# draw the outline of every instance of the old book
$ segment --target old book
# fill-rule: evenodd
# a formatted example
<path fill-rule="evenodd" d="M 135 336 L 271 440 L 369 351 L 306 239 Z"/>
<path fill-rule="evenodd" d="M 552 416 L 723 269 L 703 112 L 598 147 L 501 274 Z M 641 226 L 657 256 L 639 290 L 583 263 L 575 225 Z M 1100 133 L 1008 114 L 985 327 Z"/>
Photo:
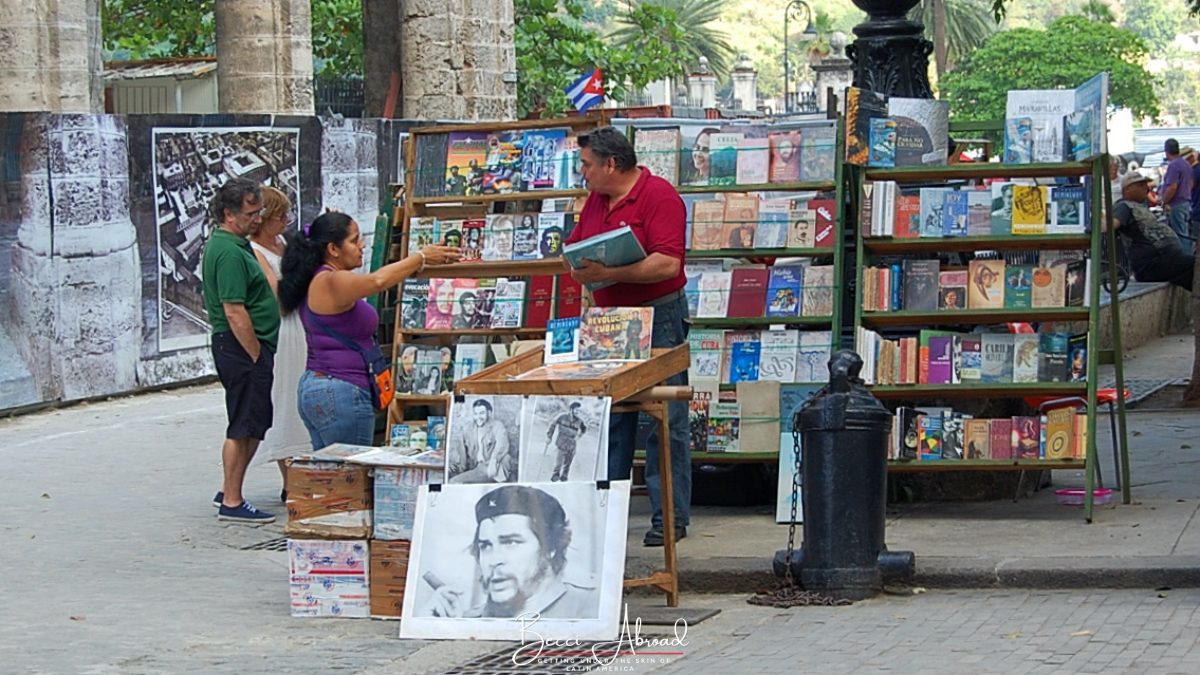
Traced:
<path fill-rule="evenodd" d="M 1049 332 L 1039 334 L 1039 348 L 1038 381 L 1045 382 L 1064 382 L 1069 381 L 1068 357 L 1069 335 L 1065 333 Z"/>
<path fill-rule="evenodd" d="M 1088 340 L 1088 334 L 1070 336 L 1068 347 L 1068 365 L 1070 382 L 1087 382 Z"/>
<path fill-rule="evenodd" d="M 954 190 L 949 188 L 939 187 L 927 187 L 919 189 L 920 199 L 920 237 L 940 237 L 945 236 L 944 216 L 945 194 Z"/>
<path fill-rule="evenodd" d="M 472 279 L 459 279 L 454 292 L 452 309 L 451 328 L 455 330 L 468 330 L 481 327 L 478 297 L 478 280 Z"/>
<path fill-rule="evenodd" d="M 830 375 L 828 367 L 831 353 L 831 331 L 801 331 L 797 365 L 797 382 L 828 382 Z"/>
<path fill-rule="evenodd" d="M 726 194 L 720 248 L 737 249 L 748 249 L 754 247 L 755 231 L 757 227 L 760 201 L 756 195 L 744 195 Z"/>
<path fill-rule="evenodd" d="M 468 195 L 481 194 L 483 189 L 483 179 L 488 153 L 488 135 L 484 132 L 451 132 L 449 136 L 446 158 L 445 195 Z"/>
<path fill-rule="evenodd" d="M 707 439 L 708 451 L 716 453 L 733 453 L 740 451 L 740 419 L 741 415 L 740 406 L 735 397 L 734 392 L 719 392 L 717 401 L 713 403 L 709 420 Z"/>
<path fill-rule="evenodd" d="M 1088 435 L 1087 416 L 1083 414 L 1077 414 L 1074 418 L 1074 423 L 1072 443 L 1072 458 L 1081 460 L 1085 458 L 1087 454 L 1088 444 Z"/>
<path fill-rule="evenodd" d="M 426 316 L 429 299 L 430 279 L 408 279 L 403 282 L 401 317 L 401 327 L 407 329 L 418 329 L 426 327 Z"/>
<path fill-rule="evenodd" d="M 730 299 L 726 315 L 731 318 L 760 317 L 765 314 L 768 283 L 770 272 L 766 266 L 760 265 L 745 265 L 734 267 L 731 271 Z"/>
<path fill-rule="evenodd" d="M 568 273 L 558 275 L 555 303 L 555 318 L 581 317 L 582 309 L 583 288 L 581 284 L 573 279 Z"/>
<path fill-rule="evenodd" d="M 1067 264 L 1065 268 L 1065 305 L 1071 307 L 1084 306 L 1088 293 L 1089 270 L 1090 260 L 1077 260 Z"/>
<path fill-rule="evenodd" d="M 409 249 L 410 253 L 439 242 L 439 234 L 438 219 L 433 217 L 411 217 L 409 231 Z"/>
<path fill-rule="evenodd" d="M 691 248 L 695 250 L 716 250 L 723 247 L 722 234 L 724 227 L 725 202 L 718 200 L 696 201 L 693 206 Z"/>
<path fill-rule="evenodd" d="M 792 206 L 789 217 L 790 226 L 789 227 L 787 244 L 788 248 L 814 248 L 816 239 L 816 211 L 808 207 L 807 201 L 799 200 L 794 200 Z"/>
<path fill-rule="evenodd" d="M 930 336 L 928 346 L 929 354 L 928 375 L 927 384 L 952 384 L 954 366 L 953 351 L 953 336 Z"/>
<path fill-rule="evenodd" d="M 564 189 L 568 187 L 559 183 L 561 174 L 560 165 L 564 160 L 564 147 L 568 133 L 566 128 L 556 129 L 535 129 L 525 131 L 521 151 L 521 175 L 524 189 Z"/>
<path fill-rule="evenodd" d="M 570 318 L 553 319 L 547 322 L 545 339 L 544 364 L 568 363 L 579 360 L 579 347 L 580 317 Z"/>
<path fill-rule="evenodd" d="M 902 264 L 903 274 L 902 305 L 905 310 L 936 310 L 938 306 L 938 282 L 940 270 L 940 261 L 936 259 L 926 260 L 905 259 Z"/>
<path fill-rule="evenodd" d="M 793 182 L 801 180 L 801 148 L 802 132 L 798 130 L 772 132 L 768 133 L 769 153 L 768 181 L 772 183 Z"/>
<path fill-rule="evenodd" d="M 974 460 L 987 459 L 991 458 L 990 449 L 990 431 L 988 419 L 965 419 L 963 423 L 964 427 L 963 433 L 964 445 L 963 459 Z"/>
<path fill-rule="evenodd" d="M 715 379 L 708 381 L 690 381 L 693 391 L 692 397 L 689 401 L 689 409 L 690 449 L 692 453 L 707 452 L 708 423 L 713 402 L 717 400 L 719 393 L 719 383 Z"/>
<path fill-rule="evenodd" d="M 966 191 L 968 210 L 967 235 L 972 236 L 988 236 L 991 232 L 991 211 L 992 197 L 989 189 L 971 189 Z"/>
<path fill-rule="evenodd" d="M 977 259 L 970 261 L 968 268 L 969 276 L 968 283 L 967 306 L 972 309 L 1004 308 L 1004 296 L 1005 264 L 1003 260 L 981 260 Z"/>
<path fill-rule="evenodd" d="M 1029 383 L 1038 381 L 1038 365 L 1039 336 L 1035 334 L 1014 334 L 1013 339 L 1014 351 L 1013 358 L 1012 381 L 1016 383 Z"/>
<path fill-rule="evenodd" d="M 963 428 L 966 417 L 962 413 L 951 411 L 945 411 L 942 420 L 943 425 L 942 434 L 942 460 L 960 460 L 964 458 L 964 447 Z"/>
<path fill-rule="evenodd" d="M 1012 191 L 1015 184 L 1011 182 L 999 181 L 991 183 L 991 201 L 990 234 L 996 236 L 1012 234 Z"/>
<path fill-rule="evenodd" d="M 491 328 L 519 328 L 522 324 L 526 285 L 526 281 L 502 278 L 497 279 L 496 290 L 491 318 Z"/>
<path fill-rule="evenodd" d="M 514 259 L 515 214 L 487 214 L 486 219 L 486 233 L 484 240 L 486 244 L 481 252 L 481 259 L 487 261 L 505 261 Z"/>
<path fill-rule="evenodd" d="M 737 382 L 737 398 L 740 409 L 739 446 L 743 451 L 756 451 L 766 448 L 775 448 L 779 441 L 780 430 L 779 407 L 780 383 L 775 381 L 760 381 L 756 382 Z"/>
<path fill-rule="evenodd" d="M 789 317 L 799 315 L 801 294 L 802 294 L 804 265 L 775 265 L 770 268 L 770 275 L 768 283 L 766 312 L 767 316 Z"/>
<path fill-rule="evenodd" d="M 702 275 L 707 272 L 720 272 L 724 270 L 724 263 L 720 260 L 702 260 L 692 260 L 685 262 L 685 273 L 687 280 L 684 290 L 688 305 L 688 317 L 696 317 L 699 309 L 700 299 L 700 280 Z"/>
<path fill-rule="evenodd" d="M 895 120 L 889 117 L 872 117 L 869 121 L 869 138 L 870 148 L 867 165 L 871 167 L 889 168 L 896 166 L 896 132 L 897 124 Z"/>
<path fill-rule="evenodd" d="M 975 383 L 982 380 L 982 340 L 980 334 L 963 335 L 960 342 L 961 366 L 960 375 L 961 381 L 965 383 Z"/>
<path fill-rule="evenodd" d="M 702 380 L 707 379 L 717 380 L 722 376 L 723 330 L 719 329 L 711 329 L 693 328 L 688 331 L 688 339 L 690 354 L 689 381 L 696 379 Z"/>
<path fill-rule="evenodd" d="M 814 248 L 832 248 L 835 244 L 836 205 L 833 199 L 810 199 L 808 205 L 816 214 L 816 222 L 814 240 Z"/>
<path fill-rule="evenodd" d="M 531 328 L 544 328 L 550 318 L 553 307 L 553 292 L 555 277 L 547 275 L 536 275 L 529 277 L 527 284 L 527 299 L 525 307 L 525 326 Z"/>
<path fill-rule="evenodd" d="M 831 181 L 835 180 L 836 153 L 835 126 L 831 123 L 804 126 L 800 141 L 800 181 Z"/>
<path fill-rule="evenodd" d="M 1038 235 L 1046 233 L 1047 220 L 1047 187 L 1038 185 L 1014 185 L 1012 199 L 1012 235 Z"/>
<path fill-rule="evenodd" d="M 1085 232 L 1087 205 L 1087 191 L 1083 185 L 1077 184 L 1059 185 L 1050 187 L 1050 200 L 1049 223 L 1045 231 L 1052 234 L 1081 234 Z"/>
<path fill-rule="evenodd" d="M 760 336 L 757 331 L 726 331 L 723 336 L 724 342 L 723 348 L 724 352 L 722 364 L 722 382 L 756 381 L 758 377 L 759 359 L 761 349 Z"/>
<path fill-rule="evenodd" d="M 516 218 L 513 236 L 513 260 L 534 260 L 540 258 L 538 232 L 538 213 L 521 213 Z"/>
<path fill-rule="evenodd" d="M 777 330 L 763 330 L 760 335 L 761 348 L 760 353 L 759 380 L 772 380 L 780 382 L 795 382 L 797 374 L 797 361 L 799 350 L 801 332 L 796 330 L 777 329 Z"/>
<path fill-rule="evenodd" d="M 1006 308 L 1022 309 L 1031 308 L 1033 265 L 1007 265 L 1005 269 L 1005 278 L 1003 304 Z"/>
<path fill-rule="evenodd" d="M 538 242 L 539 257 L 543 259 L 556 258 L 561 256 L 563 243 L 567 236 L 567 229 L 571 214 L 559 212 L 538 214 Z"/>
<path fill-rule="evenodd" d="M 580 361 L 607 360 L 646 360 L 651 356 L 651 332 L 653 324 L 653 307 L 591 307 L 581 316 L 579 357 Z"/>
<path fill-rule="evenodd" d="M 919 192 L 914 192 L 910 189 L 899 191 L 896 197 L 894 208 L 895 214 L 893 226 L 893 238 L 912 238 L 920 236 L 920 197 Z"/>
<path fill-rule="evenodd" d="M 943 100 L 897 97 L 888 98 L 888 116 L 896 121 L 896 166 L 943 165 L 947 162 L 949 134 L 948 130 L 949 102 Z"/>
<path fill-rule="evenodd" d="M 467 377 L 483 369 L 486 365 L 487 345 L 482 343 L 457 343 L 454 349 L 454 369 L 453 374 L 455 378 L 459 379 Z"/>
<path fill-rule="evenodd" d="M 1046 411 L 1045 448 L 1045 458 L 1052 460 L 1067 460 L 1073 458 L 1073 446 L 1072 439 L 1074 428 L 1075 410 L 1071 407 L 1062 407 Z"/>
<path fill-rule="evenodd" d="M 1020 459 L 1039 459 L 1041 443 L 1040 419 L 1036 416 L 1013 416 L 1012 421 L 1012 444 L 1013 458 Z"/>
<path fill-rule="evenodd" d="M 787 246 L 789 223 L 792 199 L 765 199 L 759 204 L 758 221 L 753 244 L 754 248 L 782 248 Z"/>
<path fill-rule="evenodd" d="M 1063 307 L 1065 302 L 1065 283 L 1066 265 L 1056 265 L 1049 267 L 1035 267 L 1032 273 L 1031 306 L 1035 308 L 1044 307 Z"/>
<path fill-rule="evenodd" d="M 483 248 L 486 244 L 486 219 L 470 219 L 462 221 L 462 241 L 460 249 L 461 255 L 461 261 L 467 262 L 481 260 Z"/>
<path fill-rule="evenodd" d="M 831 264 L 827 266 L 809 266 L 804 273 L 801 316 L 827 316 L 832 314 L 834 298 L 834 268 Z"/>
<path fill-rule="evenodd" d="M 966 309 L 966 298 L 968 274 L 967 270 L 958 269 L 939 272 L 938 279 L 939 298 L 938 309 L 944 309 L 957 310 Z"/>
<path fill-rule="evenodd" d="M 710 137 L 710 165 L 708 185 L 713 186 L 726 186 L 735 185 L 739 144 L 743 136 L 739 133 L 721 133 L 713 133 Z"/>
<path fill-rule="evenodd" d="M 769 177 L 770 151 L 768 137 L 756 137 L 746 134 L 738 141 L 738 152 L 736 168 L 736 183 L 740 185 L 752 185 L 768 183 Z"/>
<path fill-rule="evenodd" d="M 919 443 L 918 412 L 914 408 L 902 406 L 896 409 L 895 416 L 895 431 L 893 443 L 895 447 L 895 459 L 903 461 L 910 461 L 918 459 Z"/>
<path fill-rule="evenodd" d="M 635 151 L 639 162 L 650 170 L 653 175 L 661 177 L 674 185 L 679 185 L 680 131 L 679 127 L 649 127 L 636 129 L 634 136 Z"/>
<path fill-rule="evenodd" d="M 880 93 L 856 87 L 848 87 L 846 94 L 846 119 L 845 134 L 846 162 L 860 166 L 867 166 L 870 152 L 870 127 L 872 118 L 882 118 L 887 116 L 887 97 Z"/>
<path fill-rule="evenodd" d="M 725 318 L 727 313 L 732 276 L 730 271 L 712 271 L 702 273 L 699 283 L 699 299 L 696 317 L 701 318 Z"/>
<path fill-rule="evenodd" d="M 1015 347 L 1012 334 L 984 333 L 982 337 L 982 358 L 981 381 L 987 383 L 1005 383 L 1012 382 Z"/>
<path fill-rule="evenodd" d="M 1012 418 L 997 418 L 989 420 L 989 450 L 991 459 L 1006 460 L 1013 458 Z"/>
<path fill-rule="evenodd" d="M 968 192 L 956 190 L 949 190 L 943 193 L 942 234 L 946 236 L 966 236 L 968 232 Z"/>
<path fill-rule="evenodd" d="M 934 461 L 942 459 L 942 423 L 943 419 L 941 413 L 926 413 L 918 415 L 919 451 L 919 461 Z"/>
<path fill-rule="evenodd" d="M 481 191 L 485 194 L 492 194 L 518 192 L 523 190 L 521 161 L 522 157 L 523 131 L 498 131 L 487 134 L 487 150 Z"/>

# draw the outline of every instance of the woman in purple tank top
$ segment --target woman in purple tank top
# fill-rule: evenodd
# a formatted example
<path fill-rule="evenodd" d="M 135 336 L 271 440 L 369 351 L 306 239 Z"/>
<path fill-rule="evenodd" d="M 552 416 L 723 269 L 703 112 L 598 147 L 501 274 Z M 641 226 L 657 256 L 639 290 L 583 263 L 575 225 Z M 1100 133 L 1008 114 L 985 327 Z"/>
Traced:
<path fill-rule="evenodd" d="M 340 336 L 367 350 L 372 346 L 379 315 L 364 299 L 392 287 L 429 265 L 449 264 L 459 259 L 459 249 L 434 244 L 366 275 L 354 272 L 363 264 L 364 243 L 357 223 L 344 213 L 328 212 L 316 218 L 306 232 L 294 235 L 282 260 L 282 278 L 279 284 L 279 301 L 284 314 L 298 309 L 305 332 L 308 351 L 306 367 L 298 386 L 298 411 L 310 436 L 314 450 L 336 443 L 371 445 L 373 440 L 374 413 L 366 364 L 361 354 L 335 337 Z"/>

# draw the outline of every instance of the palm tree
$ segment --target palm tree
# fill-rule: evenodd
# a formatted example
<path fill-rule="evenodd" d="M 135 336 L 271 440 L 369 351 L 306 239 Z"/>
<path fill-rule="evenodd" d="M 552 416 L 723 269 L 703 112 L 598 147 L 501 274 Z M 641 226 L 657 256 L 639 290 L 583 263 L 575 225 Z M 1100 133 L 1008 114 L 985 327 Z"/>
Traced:
<path fill-rule="evenodd" d="M 680 71 L 685 73 L 698 64 L 700 56 L 707 57 L 709 69 L 719 79 L 725 79 L 732 68 L 735 57 L 735 50 L 730 44 L 726 34 L 709 26 L 719 18 L 725 5 L 724 0 L 628 0 L 632 8 L 633 3 L 655 5 L 674 10 L 685 41 L 679 44 Z M 623 13 L 617 22 L 622 25 L 609 36 L 620 45 L 635 44 L 645 36 L 626 19 Z"/>
<path fill-rule="evenodd" d="M 926 37 L 935 44 L 935 61 L 939 77 L 968 54 L 980 46 L 997 29 L 987 0 L 923 0 L 911 13 L 909 19 L 922 22 L 925 27 Z"/>

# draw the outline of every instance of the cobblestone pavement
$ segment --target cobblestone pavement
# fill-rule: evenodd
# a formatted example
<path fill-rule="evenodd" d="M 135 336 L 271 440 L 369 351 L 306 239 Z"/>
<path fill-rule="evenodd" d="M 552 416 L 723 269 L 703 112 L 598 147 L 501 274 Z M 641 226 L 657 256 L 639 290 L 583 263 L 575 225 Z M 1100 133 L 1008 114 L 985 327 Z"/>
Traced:
<path fill-rule="evenodd" d="M 910 596 L 884 596 L 845 607 L 760 608 L 746 605 L 742 596 L 684 596 L 683 606 L 722 606 L 722 614 L 688 630 L 683 655 L 659 667 L 636 665 L 629 672 L 716 674 L 753 671 L 817 674 L 897 672 L 924 675 L 974 673 L 1142 673 L 1191 675 L 1200 672 L 1200 589 L 1178 590 L 1034 591 L 932 591 Z"/>

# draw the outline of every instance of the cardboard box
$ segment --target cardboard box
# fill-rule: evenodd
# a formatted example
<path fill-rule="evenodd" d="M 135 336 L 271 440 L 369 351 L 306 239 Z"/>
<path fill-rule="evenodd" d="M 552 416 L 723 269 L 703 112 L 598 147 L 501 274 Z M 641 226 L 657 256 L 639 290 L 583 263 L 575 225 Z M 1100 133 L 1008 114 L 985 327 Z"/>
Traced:
<path fill-rule="evenodd" d="M 283 532 L 290 536 L 351 539 L 366 539 L 371 536 L 373 491 L 368 467 L 363 465 L 334 461 L 292 460 L 287 467 L 288 498 L 286 504 L 289 519 Z"/>
<path fill-rule="evenodd" d="M 368 579 L 369 559 L 368 541 L 362 540 L 318 540 L 288 539 L 289 560 L 290 612 L 293 617 L 367 618 L 370 614 L 370 591 Z"/>
<path fill-rule="evenodd" d="M 420 485 L 443 482 L 444 471 L 435 469 L 416 467 L 388 467 L 380 466 L 374 468 L 374 524 L 373 535 L 376 540 L 411 540 L 415 516 L 417 492 Z"/>
<path fill-rule="evenodd" d="M 402 610 L 410 551 L 410 541 L 392 541 L 370 540 L 370 615 L 375 618 L 399 618 Z"/>

